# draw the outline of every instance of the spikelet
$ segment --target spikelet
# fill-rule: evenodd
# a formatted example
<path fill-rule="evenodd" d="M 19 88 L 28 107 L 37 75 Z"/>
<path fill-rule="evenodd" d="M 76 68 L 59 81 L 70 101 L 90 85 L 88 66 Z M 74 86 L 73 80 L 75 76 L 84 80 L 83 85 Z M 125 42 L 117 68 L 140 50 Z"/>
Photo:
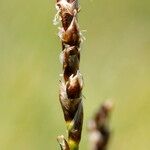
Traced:
<path fill-rule="evenodd" d="M 68 140 L 65 140 L 63 136 L 60 136 L 58 141 L 62 150 L 74 150 L 78 150 L 79 148 L 79 144 L 81 137 L 82 128 L 83 120 L 83 113 L 82 96 L 83 80 L 82 75 L 81 75 L 79 70 L 80 56 L 80 44 L 82 40 L 81 33 L 79 29 L 77 18 L 77 14 L 79 11 L 78 4 L 78 0 L 57 0 L 56 7 L 58 12 L 57 13 L 55 17 L 54 22 L 56 25 L 57 21 L 61 21 L 62 27 L 59 27 L 59 31 L 58 35 L 62 43 L 62 51 L 60 55 L 60 62 L 62 63 L 63 67 L 63 72 L 60 83 L 59 99 L 64 115 L 64 120 L 65 118 L 68 134 Z"/>
<path fill-rule="evenodd" d="M 94 150 L 106 150 L 107 148 L 108 143 L 110 138 L 110 133 L 109 124 L 108 122 L 110 113 L 113 106 L 113 105 L 111 101 L 107 101 L 103 103 L 100 108 L 91 120 L 89 121 L 88 126 L 89 136 L 89 140 L 91 148 L 89 149 Z"/>

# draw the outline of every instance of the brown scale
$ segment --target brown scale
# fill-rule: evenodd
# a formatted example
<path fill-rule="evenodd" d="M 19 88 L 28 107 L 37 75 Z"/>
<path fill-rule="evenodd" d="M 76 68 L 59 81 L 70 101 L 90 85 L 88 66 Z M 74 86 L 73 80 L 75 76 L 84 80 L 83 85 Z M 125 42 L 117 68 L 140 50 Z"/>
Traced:
<path fill-rule="evenodd" d="M 68 98 L 69 99 L 73 99 L 80 98 L 81 92 L 82 89 L 78 80 L 75 80 L 75 81 L 74 85 L 71 85 L 69 81 L 66 86 L 66 90 Z"/>
<path fill-rule="evenodd" d="M 71 13 L 68 13 L 62 9 L 61 5 L 60 4 L 58 5 L 60 9 L 61 10 L 60 15 L 62 19 L 62 25 L 65 31 L 66 31 L 69 26 L 70 25 L 73 18 L 73 15 L 69 14 Z"/>
<path fill-rule="evenodd" d="M 69 78 L 72 74 L 75 75 L 79 69 L 80 53 L 76 47 L 74 46 L 72 47 L 70 47 L 64 50 L 64 64 L 63 62 L 64 77 L 65 81 L 68 81 Z"/>
<path fill-rule="evenodd" d="M 75 116 L 74 121 L 75 121 L 74 125 L 73 130 L 72 129 L 69 133 L 69 138 L 72 139 L 72 140 L 77 142 L 78 144 L 80 142 L 81 136 L 82 127 L 83 121 L 83 107 L 81 102 L 79 105 L 79 107 L 76 113 L 77 119 Z"/>

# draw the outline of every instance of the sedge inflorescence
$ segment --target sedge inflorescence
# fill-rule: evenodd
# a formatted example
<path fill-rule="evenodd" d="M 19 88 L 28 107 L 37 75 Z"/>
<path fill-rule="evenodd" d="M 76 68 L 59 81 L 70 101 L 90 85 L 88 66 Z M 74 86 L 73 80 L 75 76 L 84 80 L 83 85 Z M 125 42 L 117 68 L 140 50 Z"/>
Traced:
<path fill-rule="evenodd" d="M 57 12 L 54 19 L 54 25 L 61 21 L 61 27 L 59 27 L 59 31 L 58 35 L 61 41 L 62 45 L 62 51 L 60 55 L 60 60 L 63 66 L 63 72 L 61 76 L 59 98 L 62 108 L 67 127 L 68 135 L 68 139 L 66 140 L 61 136 L 58 137 L 58 141 L 60 145 L 62 150 L 78 150 L 81 137 L 82 128 L 83 120 L 83 112 L 82 97 L 83 79 L 81 74 L 79 70 L 80 56 L 80 45 L 82 41 L 82 37 L 79 28 L 78 24 L 77 15 L 79 11 L 78 1 L 76 0 L 57 0 L 56 5 Z"/>

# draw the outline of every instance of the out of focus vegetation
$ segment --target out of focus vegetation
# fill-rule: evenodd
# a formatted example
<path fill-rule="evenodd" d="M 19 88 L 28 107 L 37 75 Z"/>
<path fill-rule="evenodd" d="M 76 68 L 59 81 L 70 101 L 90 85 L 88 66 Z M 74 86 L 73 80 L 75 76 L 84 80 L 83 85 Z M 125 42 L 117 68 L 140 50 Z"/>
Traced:
<path fill-rule="evenodd" d="M 84 76 L 84 80 L 85 84 L 84 89 L 84 108 L 85 116 L 83 136 L 81 143 L 81 150 L 87 150 L 87 143 L 86 122 L 91 115 L 102 101 L 108 98 L 112 98 L 115 104 L 115 108 L 111 120 L 111 127 L 113 131 L 112 139 L 109 146 L 111 150 L 146 150 L 150 149 L 150 145 L 149 141 L 150 137 L 150 67 L 150 0 L 127 0 L 123 1 L 117 0 L 81 0 L 81 4 L 82 8 L 79 19 L 81 29 L 86 29 L 86 40 L 82 47 L 81 71 Z M 56 136 L 66 132 L 62 111 L 58 99 L 58 95 L 59 73 L 61 73 L 61 66 L 59 62 L 59 54 L 61 50 L 61 45 L 57 35 L 57 27 L 52 24 L 53 17 L 56 12 L 54 6 L 55 0 L 46 1 L 32 0 L 28 1 L 16 0 L 0 0 L 0 150 L 51 150 L 60 149 L 56 141 Z"/>

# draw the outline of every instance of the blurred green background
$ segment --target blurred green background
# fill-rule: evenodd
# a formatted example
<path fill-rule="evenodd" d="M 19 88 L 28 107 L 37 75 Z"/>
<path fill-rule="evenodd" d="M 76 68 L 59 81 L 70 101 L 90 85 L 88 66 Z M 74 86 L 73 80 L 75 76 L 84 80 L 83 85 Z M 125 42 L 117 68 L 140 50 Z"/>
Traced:
<path fill-rule="evenodd" d="M 109 149 L 114 150 L 150 150 L 150 144 L 149 142 L 150 138 L 150 0 L 127 0 L 123 1 L 119 0 L 81 0 L 80 4 L 82 9 L 80 13 L 79 20 L 81 29 L 88 31 L 84 34 L 87 40 L 82 44 L 81 65 L 81 71 L 84 77 L 85 84 L 83 93 L 86 98 L 84 100 L 84 111 L 85 113 L 83 134 L 80 146 L 82 150 L 86 150 L 88 141 L 86 129 L 86 122 L 104 100 L 111 98 L 115 104 L 115 108 L 111 120 L 111 127 L 113 132 L 111 141 L 109 145 Z M 61 50 L 61 45 L 57 36 L 58 28 L 51 23 L 56 12 L 55 7 L 55 0 L 48 0 L 44 1 L 36 0 L 29 0 L 25 1 L 21 0 L 0 0 L 0 150 L 52 150 L 59 149 L 56 139 L 57 135 L 66 134 L 66 130 L 62 112 L 58 99 L 58 93 L 59 75 L 61 72 L 61 65 L 59 61 L 59 54 Z"/>

